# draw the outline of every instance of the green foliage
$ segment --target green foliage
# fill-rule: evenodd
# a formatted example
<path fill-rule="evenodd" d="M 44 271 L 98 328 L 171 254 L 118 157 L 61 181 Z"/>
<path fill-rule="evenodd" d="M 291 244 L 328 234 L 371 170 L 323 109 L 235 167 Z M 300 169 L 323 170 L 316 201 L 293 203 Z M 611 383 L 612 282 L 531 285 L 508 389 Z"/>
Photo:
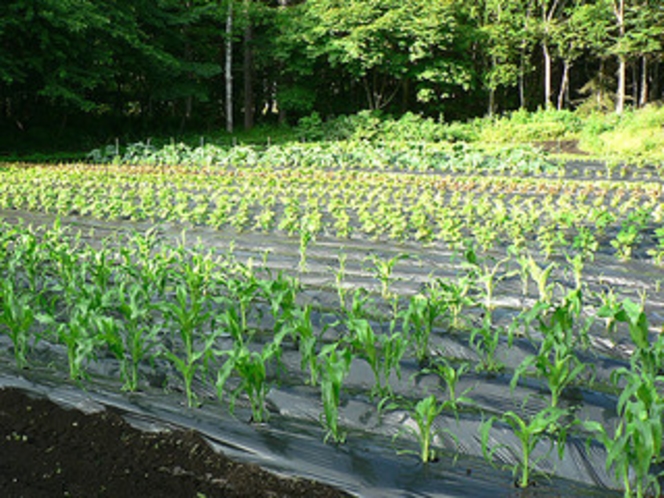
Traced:
<path fill-rule="evenodd" d="M 481 427 L 481 439 L 483 451 L 486 459 L 491 462 L 496 454 L 503 446 L 490 444 L 490 432 L 498 420 L 512 428 L 520 443 L 520 461 L 512 466 L 513 473 L 518 479 L 518 486 L 525 489 L 533 484 L 532 480 L 533 468 L 539 459 L 533 459 L 533 452 L 539 444 L 548 442 L 550 446 L 549 453 L 553 448 L 555 440 L 560 459 L 563 455 L 567 431 L 564 422 L 567 415 L 566 411 L 556 407 L 549 407 L 529 417 L 523 417 L 512 411 L 507 411 L 499 417 L 494 416 L 485 421 Z"/>
<path fill-rule="evenodd" d="M 445 402 L 439 402 L 435 395 L 431 394 L 415 403 L 404 399 L 392 401 L 385 406 L 386 410 L 404 409 L 408 409 L 408 414 L 415 423 L 415 427 L 408 425 L 396 433 L 393 439 L 396 439 L 405 434 L 409 434 L 415 438 L 419 446 L 419 452 L 415 452 L 410 450 L 400 450 L 399 453 L 406 454 L 416 454 L 424 464 L 435 461 L 437 457 L 436 451 L 433 447 L 435 438 L 445 433 L 455 440 L 456 438 L 451 431 L 438 429 L 435 425 L 436 418 L 442 413 L 445 408 Z"/>
<path fill-rule="evenodd" d="M 344 443 L 347 434 L 342 429 L 339 424 L 339 408 L 341 400 L 341 391 L 345 377 L 348 375 L 352 358 L 352 354 L 350 349 L 337 349 L 337 344 L 332 344 L 324 347 L 318 355 L 320 363 L 321 377 L 321 394 L 323 405 L 323 413 L 321 416 L 321 423 L 326 430 L 325 441 L 332 439 L 335 444 Z"/>

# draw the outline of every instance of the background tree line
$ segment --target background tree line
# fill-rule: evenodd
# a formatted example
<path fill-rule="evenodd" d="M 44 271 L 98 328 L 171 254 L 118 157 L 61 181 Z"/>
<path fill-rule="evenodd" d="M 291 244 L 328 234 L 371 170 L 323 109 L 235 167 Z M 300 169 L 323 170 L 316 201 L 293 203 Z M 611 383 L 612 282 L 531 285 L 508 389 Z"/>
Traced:
<path fill-rule="evenodd" d="M 661 60 L 664 52 L 664 5 L 659 0 L 6 0 L 0 6 L 0 126 L 4 136 L 18 137 L 30 131 L 51 136 L 69 132 L 97 130 L 100 135 L 249 127 L 259 123 L 292 122 L 315 111 L 325 117 L 373 109 L 398 115 L 409 111 L 449 119 L 460 119 L 515 109 L 590 107 L 621 112 L 627 106 L 642 106 L 663 96 Z"/>

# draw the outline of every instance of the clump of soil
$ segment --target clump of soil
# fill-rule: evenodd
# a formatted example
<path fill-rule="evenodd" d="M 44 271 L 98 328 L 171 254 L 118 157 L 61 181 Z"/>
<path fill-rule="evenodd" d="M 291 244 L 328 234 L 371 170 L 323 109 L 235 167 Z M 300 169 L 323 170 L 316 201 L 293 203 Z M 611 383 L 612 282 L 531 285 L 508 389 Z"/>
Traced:
<path fill-rule="evenodd" d="M 310 497 L 335 498 L 349 495 L 329 486 L 307 480 L 278 477 L 254 465 L 237 463 L 217 453 L 195 432 L 147 433 L 131 427 L 120 415 L 110 410 L 87 415 L 77 410 L 67 410 L 46 399 L 34 399 L 15 389 L 0 389 L 0 489 L 4 498 L 27 498 L 64 496 L 77 497 L 119 497 L 123 496 L 160 497 Z"/>

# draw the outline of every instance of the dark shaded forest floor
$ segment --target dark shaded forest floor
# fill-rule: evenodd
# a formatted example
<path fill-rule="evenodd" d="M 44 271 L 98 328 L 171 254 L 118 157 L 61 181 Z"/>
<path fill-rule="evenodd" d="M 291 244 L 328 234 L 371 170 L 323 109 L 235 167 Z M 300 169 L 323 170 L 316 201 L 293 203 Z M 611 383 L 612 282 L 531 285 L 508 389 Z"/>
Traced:
<path fill-rule="evenodd" d="M 66 410 L 46 399 L 34 399 L 15 389 L 0 389 L 0 495 L 6 498 L 67 497 L 127 497 L 131 496 L 154 497 L 310 497 L 333 498 L 349 495 L 329 486 L 301 479 L 283 478 L 267 472 L 254 465 L 237 463 L 214 451 L 203 439 L 193 432 L 170 432 L 148 433 L 131 427 L 120 415 L 109 410 L 87 415 L 77 410 Z"/>

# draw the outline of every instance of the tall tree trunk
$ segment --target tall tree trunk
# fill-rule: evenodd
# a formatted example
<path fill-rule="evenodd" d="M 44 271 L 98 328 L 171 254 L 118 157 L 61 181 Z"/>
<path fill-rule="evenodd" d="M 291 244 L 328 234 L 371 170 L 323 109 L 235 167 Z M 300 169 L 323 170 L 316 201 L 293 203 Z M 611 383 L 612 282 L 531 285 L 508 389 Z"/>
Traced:
<path fill-rule="evenodd" d="M 233 21 L 233 13 L 232 0 L 229 0 L 227 17 L 226 22 L 226 35 L 225 58 L 225 81 L 226 103 L 226 131 L 229 133 L 233 133 L 234 126 L 233 119 L 233 93 L 232 60 L 232 43 Z"/>
<path fill-rule="evenodd" d="M 616 94 L 616 113 L 620 114 L 624 111 L 626 87 L 626 57 L 622 54 L 618 54 L 618 71 L 617 75 L 618 79 L 618 84 Z M 623 39 L 625 35 L 625 0 L 613 0 L 613 6 L 614 14 L 618 28 L 619 39 Z"/>
<path fill-rule="evenodd" d="M 568 60 L 564 60 L 563 72 L 561 80 L 560 89 L 558 97 L 557 108 L 558 110 L 562 110 L 565 102 L 565 99 L 569 85 L 569 72 L 571 64 Z"/>
<path fill-rule="evenodd" d="M 617 72 L 618 81 L 616 99 L 616 113 L 621 114 L 624 110 L 625 103 L 626 83 L 626 62 L 624 56 L 619 56 L 618 59 L 619 64 L 618 67 L 618 74 Z"/>
<path fill-rule="evenodd" d="M 255 100 L 254 91 L 254 76 L 253 47 L 253 28 L 251 24 L 251 20 L 249 14 L 249 4 L 250 0 L 245 0 L 245 13 L 247 16 L 247 24 L 244 31 L 243 46 L 243 66 L 244 88 L 244 128 L 248 130 L 254 127 Z"/>
<path fill-rule="evenodd" d="M 525 76 L 526 68 L 525 70 L 526 58 L 526 52 L 525 47 L 521 47 L 521 55 L 520 60 L 518 81 L 519 93 L 519 98 L 520 108 L 522 109 L 526 107 Z"/>
<path fill-rule="evenodd" d="M 547 42 L 543 40 L 542 46 L 543 50 L 544 64 L 544 98 L 545 108 L 551 107 L 551 78 L 552 80 L 551 72 L 551 56 Z"/>
<path fill-rule="evenodd" d="M 644 54 L 642 57 L 641 80 L 640 91 L 639 106 L 643 107 L 648 104 L 649 98 L 649 71 L 648 56 Z"/>

